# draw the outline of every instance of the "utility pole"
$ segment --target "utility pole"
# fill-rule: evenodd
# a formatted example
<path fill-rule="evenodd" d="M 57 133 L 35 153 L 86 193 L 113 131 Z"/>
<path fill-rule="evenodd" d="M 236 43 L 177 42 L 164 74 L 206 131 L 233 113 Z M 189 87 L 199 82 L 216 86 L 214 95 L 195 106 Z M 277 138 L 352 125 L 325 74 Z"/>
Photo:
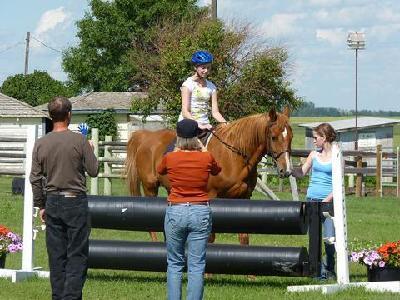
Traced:
<path fill-rule="evenodd" d="M 27 75 L 28 73 L 28 68 L 29 54 L 29 50 L 30 36 L 30 32 L 27 32 L 26 43 L 25 60 L 25 66 L 24 75 Z"/>
<path fill-rule="evenodd" d="M 212 12 L 212 18 L 213 20 L 217 20 L 217 0 L 212 0 L 212 8 L 211 6 Z"/>

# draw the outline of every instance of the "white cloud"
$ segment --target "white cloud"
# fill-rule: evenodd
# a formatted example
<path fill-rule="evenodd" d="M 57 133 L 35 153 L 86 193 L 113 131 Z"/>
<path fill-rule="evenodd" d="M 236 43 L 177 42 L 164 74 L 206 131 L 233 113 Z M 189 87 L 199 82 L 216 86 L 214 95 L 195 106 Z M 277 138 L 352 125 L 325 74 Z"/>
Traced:
<path fill-rule="evenodd" d="M 395 24 L 383 25 L 378 25 L 372 26 L 366 30 L 367 32 L 366 31 L 367 38 L 375 38 L 380 41 L 384 41 L 392 37 L 400 32 L 400 23 Z"/>
<path fill-rule="evenodd" d="M 210 0 L 198 0 L 197 2 L 199 6 L 206 6 L 211 5 L 212 1 Z"/>
<path fill-rule="evenodd" d="M 345 44 L 346 40 L 346 34 L 343 29 L 344 28 L 335 28 L 333 29 L 317 29 L 316 32 L 316 38 L 319 40 L 324 40 L 328 42 L 333 45 Z"/>
<path fill-rule="evenodd" d="M 386 8 L 383 9 L 377 12 L 377 14 L 376 14 L 378 19 L 385 22 L 400 22 L 400 12 L 396 13 L 391 9 L 386 7 Z"/>
<path fill-rule="evenodd" d="M 46 11 L 41 17 L 39 21 L 38 25 L 34 33 L 38 36 L 45 34 L 47 32 L 52 30 L 57 27 L 57 25 L 61 24 L 67 21 L 68 19 L 68 14 L 65 10 L 64 7 L 59 7 L 59 8 L 51 10 Z"/>
<path fill-rule="evenodd" d="M 309 0 L 309 4 L 311 5 L 318 6 L 331 6 L 336 5 L 342 2 L 341 0 Z"/>
<path fill-rule="evenodd" d="M 268 37 L 274 38 L 292 34 L 296 33 L 299 29 L 296 25 L 296 21 L 304 18 L 304 14 L 277 14 L 272 16 L 270 20 L 265 22 L 261 26 L 261 31 Z"/>

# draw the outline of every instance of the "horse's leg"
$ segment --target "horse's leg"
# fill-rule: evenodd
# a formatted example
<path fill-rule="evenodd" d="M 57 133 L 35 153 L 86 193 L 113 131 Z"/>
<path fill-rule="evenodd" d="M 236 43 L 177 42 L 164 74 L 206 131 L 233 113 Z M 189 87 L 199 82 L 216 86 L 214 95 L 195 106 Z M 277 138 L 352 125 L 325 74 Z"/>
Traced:
<path fill-rule="evenodd" d="M 208 243 L 214 243 L 216 235 L 215 237 L 215 233 L 211 233 L 209 236 L 208 241 Z"/>
<path fill-rule="evenodd" d="M 148 197 L 156 197 L 158 194 L 158 190 L 159 184 L 158 186 L 158 181 L 153 181 L 149 182 L 143 183 L 143 187 L 144 195 Z M 151 239 L 154 242 L 158 241 L 157 234 L 156 232 L 149 232 Z"/>
<path fill-rule="evenodd" d="M 240 244 L 243 245 L 249 245 L 249 235 L 246 233 L 241 233 L 239 234 L 238 235 Z"/>

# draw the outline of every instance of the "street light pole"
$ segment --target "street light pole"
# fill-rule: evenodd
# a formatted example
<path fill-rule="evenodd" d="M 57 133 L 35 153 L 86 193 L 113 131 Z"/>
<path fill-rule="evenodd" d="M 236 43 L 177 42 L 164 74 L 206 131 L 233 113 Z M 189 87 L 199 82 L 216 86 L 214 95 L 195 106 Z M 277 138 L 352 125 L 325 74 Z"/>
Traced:
<path fill-rule="evenodd" d="M 217 20 L 217 0 L 212 0 L 212 6 L 211 4 L 212 14 L 212 18 L 213 20 Z"/>
<path fill-rule="evenodd" d="M 355 73 L 355 150 L 358 150 L 358 50 L 356 47 L 355 52 L 355 56 L 356 60 L 355 65 L 356 66 Z"/>
<path fill-rule="evenodd" d="M 358 50 L 362 50 L 365 49 L 365 35 L 364 33 L 356 32 L 350 32 L 348 35 L 347 42 L 350 50 L 355 50 L 356 67 L 355 74 L 355 150 L 358 150 Z"/>

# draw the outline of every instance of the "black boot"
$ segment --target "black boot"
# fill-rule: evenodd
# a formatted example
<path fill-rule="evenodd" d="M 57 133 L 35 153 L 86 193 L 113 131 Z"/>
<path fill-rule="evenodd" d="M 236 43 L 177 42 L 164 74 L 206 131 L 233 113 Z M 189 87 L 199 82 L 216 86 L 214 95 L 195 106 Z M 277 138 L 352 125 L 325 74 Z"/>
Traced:
<path fill-rule="evenodd" d="M 335 268 L 335 248 L 334 244 L 332 244 L 324 243 L 325 249 L 325 274 L 327 279 L 335 278 L 336 277 Z"/>

